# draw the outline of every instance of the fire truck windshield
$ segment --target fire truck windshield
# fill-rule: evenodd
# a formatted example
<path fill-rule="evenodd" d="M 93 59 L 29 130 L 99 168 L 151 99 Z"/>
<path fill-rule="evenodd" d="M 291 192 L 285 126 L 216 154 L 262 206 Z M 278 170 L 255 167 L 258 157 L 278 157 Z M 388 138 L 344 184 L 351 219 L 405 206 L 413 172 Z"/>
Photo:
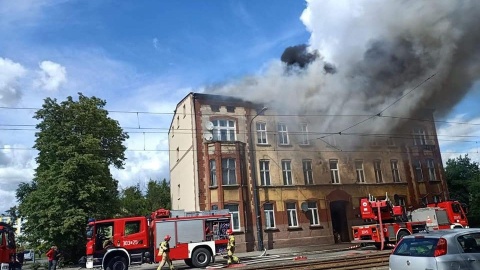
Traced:
<path fill-rule="evenodd" d="M 86 235 L 87 239 L 91 239 L 93 236 L 94 231 L 94 227 L 93 225 L 89 225 L 88 227 L 87 225 L 86 231 Z"/>

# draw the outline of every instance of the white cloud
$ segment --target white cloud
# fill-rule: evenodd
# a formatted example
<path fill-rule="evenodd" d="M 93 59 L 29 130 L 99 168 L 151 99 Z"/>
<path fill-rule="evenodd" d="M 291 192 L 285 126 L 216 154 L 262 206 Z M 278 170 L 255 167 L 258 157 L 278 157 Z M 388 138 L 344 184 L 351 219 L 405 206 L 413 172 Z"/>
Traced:
<path fill-rule="evenodd" d="M 49 91 L 58 91 L 59 88 L 67 82 L 67 75 L 66 68 L 59 64 L 51 61 L 42 61 L 39 65 L 41 70 L 38 72 L 39 76 L 38 81 L 37 79 L 36 84 L 43 89 Z"/>
<path fill-rule="evenodd" d="M 20 64 L 13 61 L 9 59 L 0 57 L 0 103 L 6 105 L 10 105 L 14 104 L 19 101 L 21 97 L 20 84 L 20 80 L 27 72 L 25 68 Z"/>
<path fill-rule="evenodd" d="M 466 153 L 474 162 L 480 162 L 480 128 L 479 130 L 480 122 L 480 117 L 476 117 L 468 120 L 464 114 L 459 114 L 447 120 L 447 122 L 439 127 L 437 132 L 440 146 L 442 153 L 442 159 L 444 163 L 449 159 L 453 159 L 461 155 L 465 157 Z"/>

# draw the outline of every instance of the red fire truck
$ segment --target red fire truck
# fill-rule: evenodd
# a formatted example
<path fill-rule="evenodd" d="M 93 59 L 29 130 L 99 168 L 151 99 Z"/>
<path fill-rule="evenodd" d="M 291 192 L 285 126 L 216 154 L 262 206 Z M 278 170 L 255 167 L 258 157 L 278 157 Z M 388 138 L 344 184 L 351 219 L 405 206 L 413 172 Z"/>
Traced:
<path fill-rule="evenodd" d="M 20 267 L 21 262 L 17 261 L 16 252 L 15 233 L 13 227 L 8 224 L 0 221 L 0 262 L 2 270 L 7 269 L 15 269 Z"/>
<path fill-rule="evenodd" d="M 424 208 L 417 209 L 407 214 L 403 206 L 394 206 L 386 195 L 386 199 L 378 200 L 369 195 L 369 197 L 360 199 L 360 214 L 362 219 L 369 224 L 357 226 L 352 226 L 353 238 L 353 243 L 373 243 L 378 249 L 383 249 L 386 244 L 394 244 L 405 236 L 427 230 L 433 230 L 468 227 L 468 222 L 464 211 L 460 203 L 456 201 L 448 201 L 431 204 Z"/>
<path fill-rule="evenodd" d="M 170 235 L 170 259 L 175 260 L 184 260 L 186 264 L 192 267 L 205 267 L 215 260 L 215 255 L 225 253 L 228 240 L 227 231 L 231 223 L 231 216 L 228 210 L 220 210 L 188 212 L 180 210 L 170 210 L 160 209 L 145 217 L 135 217 L 117 218 L 98 221 L 90 220 L 87 227 L 86 262 L 86 268 L 99 268 L 111 270 L 127 270 L 130 265 L 136 265 L 144 263 L 152 263 L 161 261 L 161 256 L 157 256 L 160 243 L 164 240 L 165 235 Z M 106 240 L 112 241 L 110 246 L 103 246 Z"/>

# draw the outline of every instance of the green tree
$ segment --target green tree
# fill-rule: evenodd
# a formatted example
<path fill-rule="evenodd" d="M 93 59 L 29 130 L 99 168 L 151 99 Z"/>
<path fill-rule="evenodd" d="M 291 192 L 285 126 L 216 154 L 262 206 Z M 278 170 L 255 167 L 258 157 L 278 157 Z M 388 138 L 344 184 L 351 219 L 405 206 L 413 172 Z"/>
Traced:
<path fill-rule="evenodd" d="M 59 104 L 56 99 L 46 98 L 41 108 L 35 113 L 34 118 L 40 121 L 37 125 L 37 130 L 34 148 L 38 149 L 37 163 L 34 178 L 30 184 L 24 183 L 19 186 L 16 193 L 19 204 L 20 215 L 26 217 L 25 234 L 28 240 L 33 243 L 45 242 L 58 245 L 63 252 L 66 259 L 76 259 L 84 254 L 85 236 L 85 226 L 89 217 L 98 218 L 106 218 L 111 217 L 118 212 L 119 207 L 118 196 L 118 182 L 111 176 L 110 167 L 123 168 L 125 158 L 124 153 L 126 149 L 123 143 L 129 137 L 122 130 L 118 122 L 110 118 L 104 108 L 106 101 L 93 97 L 87 97 L 80 93 L 77 102 L 71 96 Z"/>
<path fill-rule="evenodd" d="M 471 226 L 480 225 L 480 168 L 478 163 L 472 161 L 467 155 L 463 157 L 461 156 L 454 159 L 449 159 L 446 163 L 445 171 L 447 183 L 449 188 L 449 194 L 451 199 L 457 200 L 468 205 L 469 213 L 467 214 Z"/>
<path fill-rule="evenodd" d="M 138 216 L 145 215 L 150 213 L 146 208 L 146 201 L 140 189 L 139 185 L 135 186 L 132 186 L 125 189 L 121 192 L 120 200 L 121 204 L 121 216 Z"/>
<path fill-rule="evenodd" d="M 161 181 L 152 180 L 152 178 L 148 183 L 147 187 L 146 198 L 146 208 L 151 212 L 161 208 L 167 209 L 171 209 L 170 188 L 170 184 L 164 179 Z"/>

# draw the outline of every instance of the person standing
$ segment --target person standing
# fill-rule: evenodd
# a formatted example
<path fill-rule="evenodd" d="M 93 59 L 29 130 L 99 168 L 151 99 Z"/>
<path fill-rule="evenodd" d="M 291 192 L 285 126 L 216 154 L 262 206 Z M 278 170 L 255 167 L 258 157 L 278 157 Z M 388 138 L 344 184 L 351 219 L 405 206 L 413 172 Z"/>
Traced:
<path fill-rule="evenodd" d="M 173 270 L 174 268 L 173 264 L 169 256 L 170 251 L 169 242 L 171 238 L 170 235 L 166 235 L 163 242 L 161 242 L 159 249 L 158 256 L 162 256 L 162 259 L 158 266 L 157 270 L 161 270 L 162 267 L 167 263 L 169 266 L 170 270 Z"/>
<path fill-rule="evenodd" d="M 227 251 L 227 255 L 228 259 L 227 264 L 229 265 L 233 263 L 240 263 L 240 262 L 239 258 L 234 255 L 235 249 L 235 238 L 231 229 L 229 229 L 228 228 L 227 233 L 229 237 L 228 240 Z"/>
<path fill-rule="evenodd" d="M 58 251 L 56 246 L 54 245 L 47 251 L 46 255 L 48 259 L 48 270 L 56 270 L 57 262 L 58 258 Z"/>

